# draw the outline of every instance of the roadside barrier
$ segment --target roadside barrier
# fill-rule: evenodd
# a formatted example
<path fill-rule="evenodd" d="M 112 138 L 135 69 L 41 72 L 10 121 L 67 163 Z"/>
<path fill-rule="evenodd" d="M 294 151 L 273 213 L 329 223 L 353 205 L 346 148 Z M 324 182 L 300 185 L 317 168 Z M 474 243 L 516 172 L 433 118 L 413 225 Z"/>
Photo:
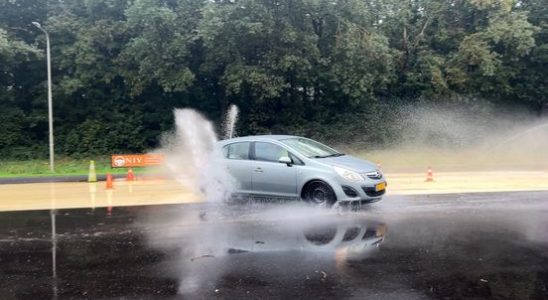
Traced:
<path fill-rule="evenodd" d="M 158 166 L 162 164 L 166 158 L 161 154 L 116 154 L 111 156 L 111 166 L 114 168 L 144 167 L 154 166 Z"/>
<path fill-rule="evenodd" d="M 148 167 L 160 166 L 164 163 L 165 159 L 162 154 L 154 153 L 150 154 L 117 154 L 111 155 L 111 168 L 128 168 L 126 177 L 126 181 L 133 181 L 142 180 L 141 176 L 136 177 L 133 171 L 133 168 Z"/>

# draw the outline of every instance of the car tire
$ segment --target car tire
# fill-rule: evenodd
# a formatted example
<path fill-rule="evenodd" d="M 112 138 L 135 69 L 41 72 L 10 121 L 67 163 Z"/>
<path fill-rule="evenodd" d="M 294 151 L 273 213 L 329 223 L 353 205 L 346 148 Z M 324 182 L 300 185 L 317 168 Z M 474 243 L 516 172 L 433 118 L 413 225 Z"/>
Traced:
<path fill-rule="evenodd" d="M 312 181 L 305 186 L 303 193 L 303 200 L 308 203 L 320 206 L 330 207 L 337 201 L 336 196 L 333 190 L 329 185 L 322 181 Z"/>

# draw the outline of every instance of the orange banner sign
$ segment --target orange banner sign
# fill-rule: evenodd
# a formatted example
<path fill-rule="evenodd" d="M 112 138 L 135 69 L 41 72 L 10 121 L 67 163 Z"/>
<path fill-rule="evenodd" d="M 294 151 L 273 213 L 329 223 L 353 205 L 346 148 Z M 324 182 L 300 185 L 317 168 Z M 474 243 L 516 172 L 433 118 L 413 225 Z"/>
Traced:
<path fill-rule="evenodd" d="M 139 155 L 112 155 L 111 160 L 111 166 L 114 168 L 142 167 L 153 166 L 157 166 L 162 164 L 164 160 L 164 156 L 160 154 L 143 154 Z"/>

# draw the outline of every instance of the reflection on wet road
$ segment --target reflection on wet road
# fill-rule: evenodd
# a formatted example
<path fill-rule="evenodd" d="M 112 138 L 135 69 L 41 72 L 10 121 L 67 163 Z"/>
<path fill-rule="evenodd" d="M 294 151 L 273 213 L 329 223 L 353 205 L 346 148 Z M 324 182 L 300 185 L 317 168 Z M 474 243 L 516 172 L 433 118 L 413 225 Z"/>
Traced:
<path fill-rule="evenodd" d="M 0 213 L 0 293 L 3 299 L 109 298 L 172 299 L 246 298 L 281 299 L 308 297 L 346 299 L 460 299 L 464 298 L 523 299 L 547 299 L 548 293 L 548 192 L 530 193 L 475 194 L 389 197 L 375 205 L 354 211 L 332 211 L 318 210 L 292 203 L 239 205 L 197 204 L 127 207 L 114 207 L 110 212 L 106 209 L 84 209 L 44 211 L 9 212 Z"/>

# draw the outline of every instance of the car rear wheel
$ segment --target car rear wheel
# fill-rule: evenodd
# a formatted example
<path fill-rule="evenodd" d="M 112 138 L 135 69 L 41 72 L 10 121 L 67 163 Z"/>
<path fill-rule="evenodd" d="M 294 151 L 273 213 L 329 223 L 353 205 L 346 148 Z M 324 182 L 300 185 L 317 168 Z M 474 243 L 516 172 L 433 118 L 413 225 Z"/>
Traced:
<path fill-rule="evenodd" d="M 313 181 L 306 185 L 303 195 L 303 200 L 314 205 L 330 207 L 336 202 L 336 197 L 334 192 L 331 187 L 327 184 L 321 181 Z"/>

